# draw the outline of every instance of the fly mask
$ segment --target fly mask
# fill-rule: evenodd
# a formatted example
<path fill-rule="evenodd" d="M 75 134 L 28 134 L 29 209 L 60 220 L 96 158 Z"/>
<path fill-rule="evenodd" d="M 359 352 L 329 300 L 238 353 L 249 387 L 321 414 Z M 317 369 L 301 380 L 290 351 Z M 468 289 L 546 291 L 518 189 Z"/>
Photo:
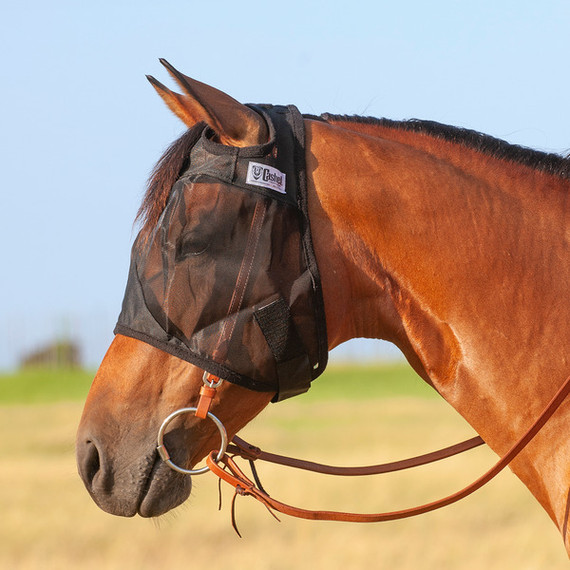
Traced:
<path fill-rule="evenodd" d="M 126 292 L 115 332 L 141 340 L 193 364 L 220 378 L 253 390 L 276 393 L 275 402 L 307 391 L 312 381 L 325 370 L 328 354 L 324 306 L 319 275 L 311 238 L 307 204 L 303 117 L 294 106 L 251 106 L 266 120 L 270 133 L 270 140 L 262 145 L 238 148 L 216 143 L 214 132 L 202 122 L 192 128 L 195 142 L 190 153 L 189 165 L 173 186 L 159 221 L 148 235 L 139 234 L 133 246 Z"/>

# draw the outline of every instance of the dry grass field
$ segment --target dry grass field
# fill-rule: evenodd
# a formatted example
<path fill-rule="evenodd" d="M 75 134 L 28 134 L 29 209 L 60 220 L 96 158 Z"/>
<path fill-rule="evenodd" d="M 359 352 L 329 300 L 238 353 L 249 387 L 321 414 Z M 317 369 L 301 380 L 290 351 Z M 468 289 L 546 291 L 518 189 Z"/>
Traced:
<path fill-rule="evenodd" d="M 226 568 L 276 570 L 391 569 L 554 570 L 568 567 L 568 560 L 557 530 L 523 485 L 509 471 L 469 498 L 443 510 L 403 521 L 363 525 L 302 521 L 283 517 L 279 524 L 260 505 L 247 498 L 238 499 L 237 512 L 243 539 L 237 538 L 230 525 L 230 489 L 224 489 L 224 511 L 217 512 L 217 484 L 209 474 L 196 478 L 192 496 L 185 505 L 158 521 L 117 518 L 102 512 L 92 503 L 75 472 L 74 436 L 83 403 L 76 400 L 30 404 L 6 403 L 0 406 L 0 569 L 87 569 Z M 324 388 L 322 399 L 316 387 L 314 394 L 272 406 L 243 432 L 244 437 L 266 449 L 336 464 L 357 464 L 387 461 L 434 449 L 473 435 L 463 420 L 444 401 L 424 395 L 373 395 L 347 404 Z M 265 487 L 277 497 L 310 508 L 374 511 L 402 508 L 453 492 L 483 472 L 497 458 L 487 449 L 478 449 L 438 465 L 390 475 L 344 480 L 262 465 L 260 469 Z"/>

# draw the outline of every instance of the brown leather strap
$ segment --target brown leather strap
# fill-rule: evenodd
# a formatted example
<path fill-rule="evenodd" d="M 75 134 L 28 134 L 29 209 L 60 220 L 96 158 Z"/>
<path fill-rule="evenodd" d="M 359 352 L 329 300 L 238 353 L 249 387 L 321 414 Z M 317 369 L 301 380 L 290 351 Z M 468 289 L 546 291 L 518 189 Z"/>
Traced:
<path fill-rule="evenodd" d="M 212 401 L 216 394 L 216 388 L 207 385 L 203 385 L 200 390 L 200 397 L 197 406 L 195 414 L 196 417 L 202 419 L 206 418 L 211 406 Z"/>
<path fill-rule="evenodd" d="M 261 490 L 241 471 L 232 458 L 226 455 L 217 464 L 216 459 L 216 452 L 212 452 L 207 458 L 207 465 L 216 475 L 233 486 L 238 494 L 252 496 L 261 502 L 268 508 L 295 517 L 313 520 L 324 520 L 354 522 L 380 522 L 401 519 L 429 512 L 456 502 L 474 492 L 488 482 L 507 466 L 525 447 L 540 430 L 562 403 L 570 391 L 570 378 L 569 376 L 557 393 L 539 417 L 529 429 L 495 465 L 476 481 L 463 489 L 442 499 L 419 506 L 398 511 L 379 513 L 363 514 L 329 511 L 318 511 L 302 509 L 277 501 Z"/>
<path fill-rule="evenodd" d="M 441 460 L 485 444 L 484 440 L 478 436 L 446 448 L 426 454 L 398 461 L 376 465 L 356 467 L 346 467 L 332 466 L 266 452 L 236 436 L 232 439 L 232 445 L 228 446 L 228 450 L 232 455 L 242 457 L 249 460 L 259 460 L 314 472 L 339 476 L 360 476 L 381 474 L 408 469 Z"/>

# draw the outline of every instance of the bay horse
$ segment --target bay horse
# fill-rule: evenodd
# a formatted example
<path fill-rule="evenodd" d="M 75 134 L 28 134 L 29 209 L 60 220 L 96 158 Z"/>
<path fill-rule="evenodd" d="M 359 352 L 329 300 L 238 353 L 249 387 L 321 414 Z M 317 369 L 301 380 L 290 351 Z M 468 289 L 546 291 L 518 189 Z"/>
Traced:
<path fill-rule="evenodd" d="M 570 305 L 567 292 L 570 279 L 570 159 L 515 146 L 476 132 L 420 120 L 404 121 L 325 115 L 304 118 L 308 215 L 321 279 L 329 350 L 353 337 L 382 338 L 398 346 L 416 372 L 464 417 L 494 451 L 502 456 L 539 414 L 570 373 Z M 174 410 L 197 404 L 203 369 L 139 339 L 117 334 L 102 362 L 89 393 L 77 435 L 78 469 L 90 495 L 104 511 L 123 516 L 156 517 L 183 503 L 190 494 L 191 478 L 169 469 L 156 455 L 156 434 L 163 419 Z M 570 402 L 566 400 L 510 467 L 530 490 L 560 530 L 569 552 L 568 513 L 570 506 Z M 185 94 L 176 93 L 149 77 L 160 96 L 189 129 L 202 122 L 209 126 L 218 144 L 240 149 L 262 144 L 269 138 L 268 125 L 260 114 L 222 92 L 183 75 L 162 60 Z M 166 153 L 155 169 L 139 214 L 143 234 L 149 234 L 161 216 L 190 149 L 184 135 Z M 216 392 L 211 408 L 232 437 L 267 406 L 274 394 L 225 382 Z M 219 446 L 217 426 L 188 415 L 172 430 L 170 442 L 179 465 L 190 468 Z"/>

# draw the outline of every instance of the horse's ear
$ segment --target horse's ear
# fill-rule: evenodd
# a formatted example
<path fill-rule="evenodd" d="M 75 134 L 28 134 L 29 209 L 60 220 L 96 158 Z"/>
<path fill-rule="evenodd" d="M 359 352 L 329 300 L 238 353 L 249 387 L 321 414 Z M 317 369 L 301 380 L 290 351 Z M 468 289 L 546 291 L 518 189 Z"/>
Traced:
<path fill-rule="evenodd" d="M 164 59 L 159 60 L 165 66 L 184 92 L 184 96 L 173 92 L 151 76 L 147 78 L 171 110 L 189 127 L 201 121 L 205 121 L 217 134 L 223 144 L 242 147 L 260 144 L 267 141 L 268 135 L 267 127 L 262 117 L 247 106 L 243 105 L 228 95 L 214 88 L 190 78 L 179 72 Z"/>

